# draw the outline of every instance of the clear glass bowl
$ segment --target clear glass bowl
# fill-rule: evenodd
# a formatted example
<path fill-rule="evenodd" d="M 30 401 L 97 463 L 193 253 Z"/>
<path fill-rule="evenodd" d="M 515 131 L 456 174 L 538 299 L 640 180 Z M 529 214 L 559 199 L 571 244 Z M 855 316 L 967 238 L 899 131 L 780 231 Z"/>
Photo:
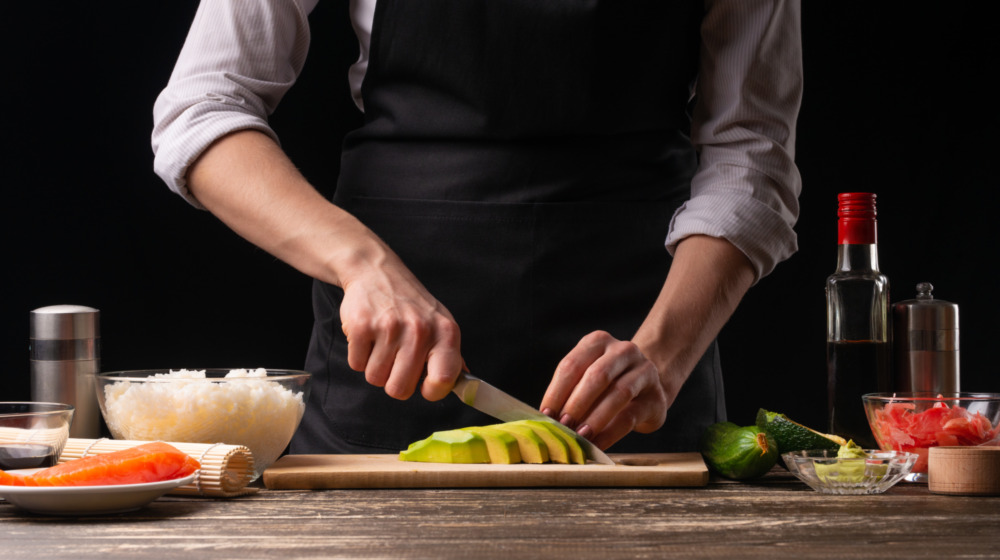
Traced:
<path fill-rule="evenodd" d="M 203 370 L 138 370 L 101 373 L 97 375 L 97 394 L 102 414 L 114 438 L 124 440 L 154 441 L 241 445 L 250 449 L 254 460 L 253 481 L 285 451 L 302 418 L 310 386 L 310 373 L 293 370 L 236 370 L 212 368 Z"/>
<path fill-rule="evenodd" d="M 866 456 L 862 458 L 837 458 L 837 451 L 829 450 L 806 450 L 782 454 L 782 457 L 789 471 L 816 491 L 827 494 L 878 494 L 884 492 L 908 475 L 917 459 L 917 455 L 913 453 L 893 451 L 871 450 L 864 450 Z"/>
<path fill-rule="evenodd" d="M 67 440 L 75 408 L 69 404 L 37 402 L 0 402 L 0 469 L 6 470 L 55 466 Z"/>
<path fill-rule="evenodd" d="M 918 454 L 918 459 L 907 481 L 926 482 L 928 448 L 939 446 L 961 446 L 1000 445 L 1000 393 L 942 393 L 899 392 L 895 393 L 874 393 L 863 395 L 862 399 L 869 424 L 879 446 L 884 450 L 908 451 Z"/>

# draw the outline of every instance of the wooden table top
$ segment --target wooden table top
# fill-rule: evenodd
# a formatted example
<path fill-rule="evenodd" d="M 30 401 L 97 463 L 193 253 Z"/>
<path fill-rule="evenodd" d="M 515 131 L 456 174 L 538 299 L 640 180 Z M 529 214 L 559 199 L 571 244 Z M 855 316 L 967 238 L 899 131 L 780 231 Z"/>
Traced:
<path fill-rule="evenodd" d="M 135 512 L 105 516 L 68 518 L 33 515 L 0 500 L 0 559 L 100 558 L 104 559 L 313 558 L 534 558 L 827 558 L 1000 558 L 1000 497 L 945 496 L 930 493 L 924 484 L 901 483 L 880 496 L 831 496 L 818 494 L 784 472 L 776 471 L 751 484 L 714 479 L 704 488 L 640 488 L 447 489 L 282 491 L 265 490 L 237 499 L 212 499 L 166 496 Z"/>

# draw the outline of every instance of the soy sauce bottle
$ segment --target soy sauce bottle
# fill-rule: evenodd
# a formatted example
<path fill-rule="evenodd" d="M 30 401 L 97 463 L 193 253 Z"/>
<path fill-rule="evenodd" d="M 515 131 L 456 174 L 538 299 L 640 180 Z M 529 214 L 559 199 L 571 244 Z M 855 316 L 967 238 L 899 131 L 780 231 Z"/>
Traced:
<path fill-rule="evenodd" d="M 851 440 L 865 448 L 875 448 L 876 444 L 866 417 L 861 396 L 866 393 L 890 391 L 891 387 L 891 358 L 889 318 L 889 280 L 879 269 L 877 242 L 876 195 L 872 193 L 840 193 L 838 197 L 838 237 L 837 270 L 826 281 L 828 398 L 829 432 Z"/>

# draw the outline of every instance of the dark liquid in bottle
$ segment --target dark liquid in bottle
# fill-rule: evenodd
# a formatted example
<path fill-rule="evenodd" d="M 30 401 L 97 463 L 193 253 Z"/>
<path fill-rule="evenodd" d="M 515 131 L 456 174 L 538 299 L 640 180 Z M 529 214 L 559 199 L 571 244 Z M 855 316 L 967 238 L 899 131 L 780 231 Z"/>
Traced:
<path fill-rule="evenodd" d="M 0 470 L 8 470 L 47 467 L 54 466 L 58 460 L 58 456 L 54 447 L 41 444 L 19 443 L 0 444 Z"/>
<path fill-rule="evenodd" d="M 890 351 L 889 344 L 885 342 L 863 341 L 841 341 L 827 343 L 829 416 L 831 433 L 853 440 L 857 444 L 865 448 L 878 448 L 865 413 L 861 395 L 868 393 L 890 391 Z"/>

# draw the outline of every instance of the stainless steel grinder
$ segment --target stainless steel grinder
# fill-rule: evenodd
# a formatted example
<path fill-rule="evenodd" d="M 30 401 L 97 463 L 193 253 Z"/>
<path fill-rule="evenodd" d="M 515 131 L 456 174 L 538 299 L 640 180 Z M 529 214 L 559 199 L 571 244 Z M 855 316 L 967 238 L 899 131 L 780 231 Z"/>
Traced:
<path fill-rule="evenodd" d="M 917 298 L 893 303 L 894 391 L 906 392 L 956 393 L 960 391 L 959 340 L 959 314 L 958 305 L 933 298 L 933 286 L 928 281 L 917 284 Z"/>
<path fill-rule="evenodd" d="M 101 431 L 101 419 L 96 392 L 96 375 L 100 366 L 99 310 L 77 305 L 54 305 L 33 310 L 30 315 L 30 341 L 31 397 L 33 401 L 69 404 L 75 407 L 74 417 L 70 429 L 70 438 L 99 438 Z"/>

